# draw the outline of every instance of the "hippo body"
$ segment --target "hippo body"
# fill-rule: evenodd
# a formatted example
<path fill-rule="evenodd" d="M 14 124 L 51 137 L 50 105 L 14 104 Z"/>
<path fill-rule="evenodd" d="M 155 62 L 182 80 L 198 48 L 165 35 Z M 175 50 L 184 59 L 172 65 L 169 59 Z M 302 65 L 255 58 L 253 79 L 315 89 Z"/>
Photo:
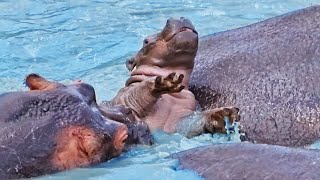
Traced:
<path fill-rule="evenodd" d="M 97 107 L 94 90 L 92 86 L 85 84 L 77 84 L 46 91 L 13 92 L 0 95 L 0 157 L 1 161 L 0 166 L 0 179 L 27 178 L 46 174 L 77 167 L 81 167 L 105 161 L 120 154 L 123 149 L 115 147 L 115 139 L 119 139 L 117 134 L 126 133 L 126 127 L 124 124 L 109 120 L 100 113 Z"/>
<path fill-rule="evenodd" d="M 201 38 L 190 83 L 190 89 L 203 109 L 207 109 L 224 106 L 232 106 L 239 107 L 241 114 L 241 129 L 246 135 L 247 140 L 254 142 L 290 146 L 302 146 L 313 142 L 320 137 L 320 75 L 320 6 L 315 6 L 289 13 L 254 24 L 236 29 L 218 33 Z"/>
<path fill-rule="evenodd" d="M 188 121 L 188 117 L 192 115 L 196 109 L 196 101 L 193 94 L 189 89 L 189 81 L 198 47 L 198 34 L 191 22 L 187 19 L 182 17 L 179 19 L 169 18 L 161 32 L 148 36 L 144 39 L 142 48 L 138 51 L 136 55 L 127 61 L 126 65 L 131 74 L 125 85 L 111 101 L 111 105 L 122 105 L 132 109 L 134 115 L 137 120 L 141 122 L 145 122 L 149 127 L 151 131 L 158 129 L 162 130 L 168 133 L 183 132 L 188 137 L 195 136 L 205 132 L 214 133 L 225 133 L 224 117 L 228 117 L 230 124 L 239 120 L 238 109 L 233 107 L 221 107 L 208 110 L 203 113 L 199 121 L 194 123 L 188 128 L 183 127 L 185 121 Z M 104 105 L 99 106 L 102 110 Z"/>
<path fill-rule="evenodd" d="M 181 166 L 178 168 L 195 170 L 198 174 L 202 176 L 207 180 L 224 179 L 244 179 L 248 180 L 265 179 L 282 179 L 299 180 L 303 179 L 314 180 L 319 179 L 320 175 L 319 169 L 320 167 L 320 163 L 319 152 L 315 150 L 311 150 L 291 148 L 273 145 L 242 143 L 233 143 L 229 144 L 219 144 L 200 147 L 177 153 L 170 156 L 172 158 L 179 159 Z"/>

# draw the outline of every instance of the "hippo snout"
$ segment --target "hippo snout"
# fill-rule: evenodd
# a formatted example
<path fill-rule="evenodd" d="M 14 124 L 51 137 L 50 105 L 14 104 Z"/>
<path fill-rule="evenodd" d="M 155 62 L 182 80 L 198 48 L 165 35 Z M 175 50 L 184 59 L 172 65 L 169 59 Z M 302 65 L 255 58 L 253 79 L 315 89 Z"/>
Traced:
<path fill-rule="evenodd" d="M 180 17 L 179 19 L 171 18 L 168 19 L 165 27 L 166 28 L 170 27 L 171 28 L 176 29 L 187 28 L 192 30 L 196 33 L 198 32 L 196 31 L 194 26 L 189 19 L 188 19 L 184 17 Z"/>
<path fill-rule="evenodd" d="M 103 137 L 107 155 L 107 159 L 120 155 L 124 148 L 126 139 L 128 138 L 128 130 L 127 125 L 123 124 L 123 123 L 112 120 L 108 118 L 103 117 L 102 119 L 97 121 L 93 122 L 93 126 L 97 134 L 99 134 Z M 109 155 L 108 152 L 112 152 Z"/>
<path fill-rule="evenodd" d="M 179 19 L 171 18 L 167 20 L 167 22 L 165 26 L 160 35 L 160 37 L 166 41 L 167 41 L 171 40 L 174 36 L 181 32 L 187 31 L 195 34 L 196 35 L 198 34 L 195 28 L 189 19 L 182 17 Z"/>
<path fill-rule="evenodd" d="M 128 129 L 126 125 L 122 124 L 120 125 L 116 128 L 115 133 L 113 137 L 113 143 L 114 149 L 117 151 L 115 152 L 120 154 L 123 150 L 125 146 L 125 142 L 128 137 Z"/>

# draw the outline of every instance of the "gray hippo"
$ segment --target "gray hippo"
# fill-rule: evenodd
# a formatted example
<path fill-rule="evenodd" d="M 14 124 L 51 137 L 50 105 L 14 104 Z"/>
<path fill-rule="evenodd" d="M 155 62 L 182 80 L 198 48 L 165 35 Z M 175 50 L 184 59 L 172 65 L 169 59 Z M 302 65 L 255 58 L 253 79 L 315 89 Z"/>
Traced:
<path fill-rule="evenodd" d="M 184 124 L 180 122 L 185 118 L 194 113 L 196 106 L 196 101 L 192 92 L 188 89 L 190 76 L 193 68 L 198 46 L 198 34 L 191 22 L 186 18 L 174 19 L 170 18 L 167 22 L 162 31 L 154 35 L 149 36 L 144 40 L 142 49 L 138 52 L 136 56 L 127 61 L 127 68 L 131 71 L 131 75 L 126 84 L 111 101 L 110 104 L 115 105 L 123 105 L 131 109 L 136 119 L 142 122 L 146 122 L 152 131 L 159 129 L 169 133 L 176 132 Z M 191 128 L 187 134 L 189 137 L 200 134 L 204 132 L 225 132 L 224 117 L 227 116 L 231 124 L 239 119 L 237 108 L 229 107 L 222 107 L 211 109 L 205 112 L 201 122 Z"/>
<path fill-rule="evenodd" d="M 196 148 L 174 154 L 169 157 L 177 159 L 181 162 L 178 169 L 189 169 L 194 170 L 201 176 L 208 180 L 230 180 L 239 179 L 252 180 L 265 179 L 278 180 L 282 179 L 289 180 L 315 180 L 320 178 L 320 162 L 319 151 L 313 150 L 299 149 L 273 145 L 242 143 L 232 143 L 230 144 L 218 144 Z"/>
<path fill-rule="evenodd" d="M 236 29 L 210 35 L 200 39 L 199 48 L 197 32 L 191 22 L 184 18 L 178 19 L 169 19 L 161 32 L 147 37 L 144 41 L 143 46 L 137 54 L 127 62 L 127 67 L 132 73 L 125 86 L 112 101 L 112 104 L 121 104 L 133 109 L 136 118 L 147 122 L 151 129 L 161 129 L 167 132 L 176 132 L 181 120 L 191 114 L 196 108 L 196 99 L 204 111 L 202 120 L 190 134 L 194 135 L 204 132 L 225 132 L 223 117 L 227 116 L 233 122 L 239 119 L 236 107 L 241 108 L 241 130 L 246 135 L 241 138 L 254 142 L 291 146 L 299 146 L 311 143 L 318 139 L 320 127 L 319 80 L 317 73 L 320 68 L 320 6 L 315 6 L 266 20 L 262 22 Z M 170 84 L 171 89 L 159 90 L 166 81 Z"/>
<path fill-rule="evenodd" d="M 26 85 L 32 90 L 27 92 L 11 92 L 0 95 L 0 157 L 1 161 L 0 166 L 0 179 L 27 178 L 79 167 L 84 167 L 102 162 L 119 155 L 123 150 L 126 144 L 142 142 L 150 144 L 151 140 L 150 131 L 143 129 L 147 127 L 140 123 L 134 122 L 132 114 L 128 109 L 122 106 L 111 108 L 99 109 L 95 97 L 95 92 L 92 86 L 82 83 L 78 83 L 70 85 L 65 85 L 49 81 L 35 74 L 31 74 L 26 79 Z"/>
<path fill-rule="evenodd" d="M 111 102 L 115 104 L 122 104 L 132 108 L 136 117 L 146 121 L 151 128 L 160 128 L 167 132 L 175 132 L 181 118 L 188 116 L 195 110 L 196 99 L 204 111 L 205 120 L 201 124 L 201 132 L 215 132 L 216 128 L 223 129 L 223 117 L 227 116 L 232 120 L 239 119 L 236 107 L 241 108 L 241 126 L 248 140 L 255 142 L 293 146 L 305 145 L 315 141 L 319 136 L 319 100 L 320 91 L 317 73 L 320 68 L 320 7 L 316 6 L 287 14 L 245 27 L 215 34 L 200 39 L 199 50 L 195 58 L 196 46 L 194 46 L 196 31 L 184 18 L 177 20 L 169 19 L 166 26 L 160 33 L 145 38 L 143 47 L 136 56 L 127 62 L 127 67 L 132 73 L 125 86 Z M 271 145 L 241 143 L 216 145 L 195 149 L 171 156 L 180 160 L 182 167 L 195 170 L 207 179 L 317 179 L 320 175 L 318 171 L 320 162 L 318 151 L 304 150 Z M 159 87 L 171 87 L 159 95 Z M 178 36 L 184 44 L 179 46 L 179 40 L 169 41 Z"/>
<path fill-rule="evenodd" d="M 195 64 L 189 85 L 196 99 L 204 110 L 222 106 L 235 106 L 240 108 L 241 116 L 241 130 L 246 133 L 247 140 L 255 142 L 288 146 L 302 146 L 313 142 L 320 137 L 320 63 L 320 6 L 314 6 L 276 17 L 251 25 L 236 29 L 218 33 L 201 38 Z"/>

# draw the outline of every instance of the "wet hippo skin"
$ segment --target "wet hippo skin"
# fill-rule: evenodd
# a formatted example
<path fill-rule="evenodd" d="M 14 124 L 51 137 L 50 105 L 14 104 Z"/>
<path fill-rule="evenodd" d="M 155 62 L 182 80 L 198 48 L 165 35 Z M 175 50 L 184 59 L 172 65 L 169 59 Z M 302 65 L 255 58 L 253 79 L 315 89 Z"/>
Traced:
<path fill-rule="evenodd" d="M 319 151 L 315 150 L 311 150 L 291 148 L 281 146 L 260 144 L 242 143 L 233 143 L 231 144 L 219 144 L 195 148 L 175 154 L 171 155 L 171 157 L 179 160 L 181 165 L 178 168 L 195 170 L 198 174 L 208 180 L 225 180 L 244 179 L 248 180 L 267 179 L 303 180 L 319 179 L 320 175 L 320 164 Z"/>
<path fill-rule="evenodd" d="M 11 92 L 0 95 L 0 157 L 1 161 L 0 166 L 0 179 L 6 179 L 27 178 L 79 167 L 83 167 L 99 163 L 119 155 L 123 150 L 128 133 L 127 126 L 123 124 L 109 119 L 101 114 L 96 102 L 94 88 L 88 84 L 80 83 L 65 86 L 61 84 L 47 82 L 39 76 L 33 74 L 27 77 L 27 84 L 32 91 L 24 92 Z"/>
<path fill-rule="evenodd" d="M 315 6 L 289 13 L 254 24 L 236 29 L 218 33 L 201 38 L 199 42 L 199 46 L 194 68 L 190 79 L 190 88 L 203 109 L 225 106 L 234 106 L 240 109 L 242 131 L 246 133 L 247 140 L 254 142 L 290 146 L 302 146 L 313 142 L 319 138 L 320 124 L 320 41 L 320 6 Z"/>
<path fill-rule="evenodd" d="M 194 113 L 196 105 L 195 97 L 188 88 L 190 76 L 194 65 L 194 59 L 196 55 L 198 46 L 198 34 L 191 22 L 187 19 L 182 17 L 178 19 L 171 18 L 167 20 L 166 24 L 160 32 L 146 37 L 143 42 L 143 46 L 135 56 L 126 62 L 127 68 L 131 71 L 131 75 L 126 82 L 126 84 L 110 102 L 113 105 L 123 105 L 131 109 L 136 119 L 140 122 L 144 122 L 149 126 L 151 131 L 160 129 L 168 133 L 173 133 L 183 129 L 183 120 Z M 228 116 L 231 123 L 239 120 L 238 109 L 233 107 L 218 107 L 220 108 L 211 109 L 202 114 L 202 116 L 196 126 L 192 126 L 185 134 L 190 137 L 206 132 L 214 133 L 217 132 L 225 133 L 224 116 Z M 101 110 L 105 105 L 101 105 Z"/>

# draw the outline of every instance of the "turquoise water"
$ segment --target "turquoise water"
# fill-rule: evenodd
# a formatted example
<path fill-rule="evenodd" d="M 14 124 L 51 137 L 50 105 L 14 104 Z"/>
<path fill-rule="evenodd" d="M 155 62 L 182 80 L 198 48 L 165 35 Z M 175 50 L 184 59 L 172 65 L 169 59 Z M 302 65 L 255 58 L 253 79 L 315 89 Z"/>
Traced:
<path fill-rule="evenodd" d="M 90 1 L 80 0 L 75 1 L 51 0 L 40 1 L 36 0 L 0 0 L 0 10 L 0 93 L 8 91 L 25 90 L 23 80 L 26 74 L 36 72 L 50 79 L 62 82 L 69 82 L 75 79 L 81 79 L 91 84 L 95 87 L 99 101 L 111 99 L 119 89 L 123 86 L 128 74 L 124 65 L 125 60 L 135 53 L 141 46 L 144 37 L 161 29 L 164 25 L 167 18 L 184 16 L 190 19 L 194 24 L 201 36 L 250 24 L 268 18 L 315 4 L 320 4 L 320 0 L 245 0 L 170 0 L 164 1 L 142 0 L 94 0 Z M 210 136 L 206 134 L 189 140 L 178 134 L 169 135 L 159 132 L 155 135 L 157 141 L 156 145 L 149 147 L 138 146 L 118 158 L 94 168 L 80 169 L 52 176 L 43 177 L 43 179 L 108 179 L 195 179 L 199 178 L 192 171 L 176 171 L 177 161 L 164 159 L 168 154 L 195 147 L 220 142 L 226 142 L 226 137 L 221 135 Z M 318 143 L 313 148 L 320 147 Z"/>

